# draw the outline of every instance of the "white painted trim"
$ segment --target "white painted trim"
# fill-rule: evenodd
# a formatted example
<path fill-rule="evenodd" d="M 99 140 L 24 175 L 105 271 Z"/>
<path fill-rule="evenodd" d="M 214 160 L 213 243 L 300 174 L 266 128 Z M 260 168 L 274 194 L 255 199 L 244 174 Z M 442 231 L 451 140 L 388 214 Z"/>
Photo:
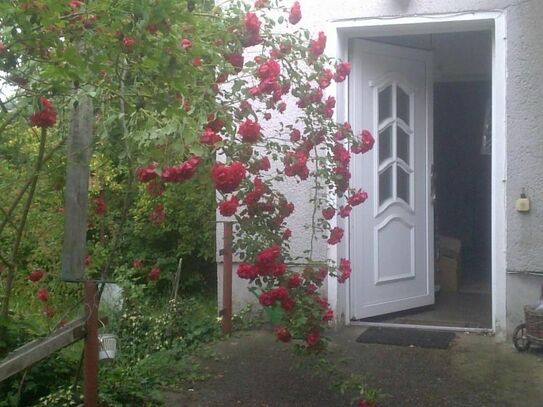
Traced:
<path fill-rule="evenodd" d="M 327 25 L 327 35 L 332 45 L 330 55 L 347 61 L 349 54 L 349 40 L 353 38 L 394 35 L 430 34 L 479 30 L 493 30 L 492 105 L 492 126 L 493 130 L 492 155 L 492 212 L 491 216 L 492 236 L 492 329 L 501 339 L 505 338 L 506 322 L 506 172 L 507 165 L 506 144 L 506 85 L 507 69 L 506 58 L 507 48 L 506 13 L 504 10 L 470 11 L 449 14 L 433 14 L 402 17 L 398 16 L 371 18 L 357 18 L 332 21 Z M 348 114 L 348 93 L 345 83 L 330 90 L 336 92 L 338 104 L 336 119 L 341 122 L 349 119 Z M 344 295 L 347 304 L 343 304 L 346 324 L 355 323 L 350 321 L 350 284 L 345 284 Z M 333 247 L 328 253 L 330 259 L 337 261 L 337 248 Z M 349 242 L 348 233 L 343 243 L 344 251 L 348 254 Z"/>
<path fill-rule="evenodd" d="M 507 164 L 506 141 L 507 130 L 506 121 L 506 90 L 507 68 L 506 56 L 507 52 L 506 15 L 502 14 L 495 19 L 493 49 L 492 84 L 492 198 L 491 228 L 492 244 L 492 316 L 493 330 L 500 339 L 505 340 L 506 334 L 506 205 L 506 194 Z"/>

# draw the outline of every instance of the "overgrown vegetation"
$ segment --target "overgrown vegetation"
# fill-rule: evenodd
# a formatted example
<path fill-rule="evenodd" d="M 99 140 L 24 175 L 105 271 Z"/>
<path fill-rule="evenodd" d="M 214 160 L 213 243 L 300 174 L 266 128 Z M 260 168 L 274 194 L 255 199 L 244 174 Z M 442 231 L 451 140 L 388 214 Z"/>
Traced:
<path fill-rule="evenodd" d="M 351 154 L 363 154 L 372 148 L 374 140 L 368 130 L 356 135 L 349 124 L 334 122 L 335 98 L 324 91 L 333 82 L 344 82 L 352 66 L 346 61 L 337 61 L 324 55 L 327 38 L 323 31 L 312 37 L 308 30 L 295 27 L 302 17 L 298 1 L 287 7 L 276 0 L 258 0 L 252 4 L 236 0 L 222 2 L 220 6 L 208 0 L 95 0 L 81 1 L 33 0 L 21 2 L 0 2 L 0 79 L 10 90 L 0 96 L 0 140 L 3 144 L 0 186 L 0 253 L 2 293 L 2 338 L 15 329 L 12 321 L 32 320 L 32 330 L 21 329 L 17 335 L 28 341 L 35 333 L 43 334 L 79 311 L 80 286 L 58 281 L 62 257 L 75 259 L 76 270 L 64 270 L 79 278 L 85 262 L 86 279 L 118 282 L 124 291 L 122 314 L 111 323 L 120 333 L 124 348 L 120 359 L 104 371 L 102 399 L 107 406 L 155 404 L 153 392 L 142 393 L 143 385 L 165 385 L 155 374 L 169 358 L 183 360 L 187 350 L 216 336 L 216 321 L 185 294 L 202 296 L 209 291 L 214 250 L 215 201 L 218 197 L 220 214 L 237 222 L 235 248 L 243 261 L 237 275 L 250 281 L 262 305 L 274 310 L 281 322 L 274 331 L 280 341 L 301 340 L 306 351 L 321 352 L 325 345 L 322 335 L 334 312 L 320 290 L 328 276 L 345 283 L 351 272 L 349 259 L 323 260 L 317 252 L 317 240 L 338 245 L 345 231 L 331 218 L 347 216 L 368 198 L 364 190 L 349 186 Z M 90 178 L 88 223 L 77 228 L 81 232 L 88 230 L 85 250 L 61 253 L 66 166 L 88 167 L 83 158 L 90 150 L 66 154 L 65 146 L 86 132 L 69 123 L 83 123 L 93 143 L 89 178 L 86 173 L 77 180 L 80 185 Z M 312 214 L 306 225 L 311 237 L 302 255 L 291 252 L 287 219 L 296 209 L 277 185 L 282 182 L 299 183 L 310 180 Z M 25 394 L 32 370 L 15 386 L 13 380 L 6 383 L 14 404 L 28 403 L 41 393 Z M 258 56 L 245 62 L 244 49 L 256 46 Z M 59 381 L 59 397 L 68 398 L 69 384 Z M 271 119 L 276 114 L 279 124 L 269 131 L 261 124 Z M 182 259 L 181 299 L 175 277 Z M 73 375 L 74 363 L 64 362 L 67 376 Z M 68 220 L 74 207 L 66 205 Z M 4 339 L 6 351 L 13 347 Z"/>

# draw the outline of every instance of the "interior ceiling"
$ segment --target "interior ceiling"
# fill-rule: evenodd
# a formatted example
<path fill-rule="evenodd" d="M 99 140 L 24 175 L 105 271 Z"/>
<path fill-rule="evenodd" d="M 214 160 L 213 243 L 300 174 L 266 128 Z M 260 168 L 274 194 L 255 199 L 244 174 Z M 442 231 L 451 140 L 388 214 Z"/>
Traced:
<path fill-rule="evenodd" d="M 431 34 L 373 37 L 369 40 L 390 44 L 431 51 L 434 53 L 434 76 L 437 81 L 456 81 L 491 80 L 492 52 L 492 35 L 490 31 L 470 31 L 466 32 Z"/>

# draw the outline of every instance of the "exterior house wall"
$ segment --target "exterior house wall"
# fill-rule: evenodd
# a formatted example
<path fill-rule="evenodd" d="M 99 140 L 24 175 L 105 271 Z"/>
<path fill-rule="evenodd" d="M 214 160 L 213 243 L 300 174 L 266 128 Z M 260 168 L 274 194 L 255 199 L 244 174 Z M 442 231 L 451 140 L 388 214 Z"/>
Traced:
<path fill-rule="evenodd" d="M 507 41 L 506 118 L 506 146 L 507 162 L 502 164 L 506 169 L 506 225 L 500 233 L 506 234 L 506 270 L 497 270 L 497 273 L 508 273 L 506 278 L 507 328 L 509 332 L 523 319 L 521 305 L 538 299 L 543 277 L 527 276 L 525 272 L 543 272 L 543 151 L 543 115 L 540 110 L 543 99 L 542 71 L 543 61 L 543 47 L 541 22 L 543 18 L 543 1 L 537 0 L 336 0 L 300 0 L 303 18 L 300 24 L 316 33 L 323 30 L 330 21 L 342 19 L 383 17 L 384 22 L 390 17 L 449 13 L 454 14 L 478 11 L 504 11 L 507 30 Z M 344 288 L 335 291 L 336 285 L 330 281 L 329 293 L 337 307 L 336 314 L 345 311 L 348 293 Z M 524 188 L 532 201 L 531 213 L 521 214 L 515 211 L 515 202 Z M 298 200 L 297 217 L 293 218 L 292 230 L 302 232 L 301 226 L 307 213 L 302 204 L 303 200 Z M 296 186 L 291 192 L 293 197 L 303 197 L 309 193 Z M 344 247 L 330 249 L 329 256 L 341 255 Z"/>

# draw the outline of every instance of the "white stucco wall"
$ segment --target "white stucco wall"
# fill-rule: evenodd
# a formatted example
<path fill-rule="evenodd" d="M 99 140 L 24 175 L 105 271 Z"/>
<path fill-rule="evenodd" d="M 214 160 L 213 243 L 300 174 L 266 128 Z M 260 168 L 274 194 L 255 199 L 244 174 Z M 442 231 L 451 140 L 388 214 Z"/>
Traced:
<path fill-rule="evenodd" d="M 303 20 L 299 23 L 314 33 L 323 30 L 328 22 L 339 19 L 369 18 L 401 16 L 450 13 L 454 14 L 478 11 L 503 11 L 506 16 L 507 35 L 506 126 L 506 143 L 507 163 L 502 163 L 506 168 L 506 224 L 499 232 L 506 236 L 506 269 L 497 270 L 497 273 L 533 271 L 543 273 L 543 134 L 543 116 L 542 112 L 543 94 L 543 4 L 542 0 L 343 0 L 299 0 L 302 6 Z M 514 324 L 522 319 L 522 304 L 538 299 L 543 277 L 532 277 L 521 274 L 508 274 L 506 278 L 507 286 L 507 304 L 508 332 L 514 328 Z M 310 212 L 302 204 L 309 192 L 296 185 L 288 186 L 286 193 L 298 204 L 290 226 L 293 231 L 302 231 L 301 227 Z M 515 201 L 523 188 L 531 199 L 533 209 L 527 214 L 520 214 L 515 211 Z M 346 290 L 339 289 L 334 296 L 340 313 L 346 306 L 345 300 Z M 297 235 L 296 239 L 306 240 Z"/>

